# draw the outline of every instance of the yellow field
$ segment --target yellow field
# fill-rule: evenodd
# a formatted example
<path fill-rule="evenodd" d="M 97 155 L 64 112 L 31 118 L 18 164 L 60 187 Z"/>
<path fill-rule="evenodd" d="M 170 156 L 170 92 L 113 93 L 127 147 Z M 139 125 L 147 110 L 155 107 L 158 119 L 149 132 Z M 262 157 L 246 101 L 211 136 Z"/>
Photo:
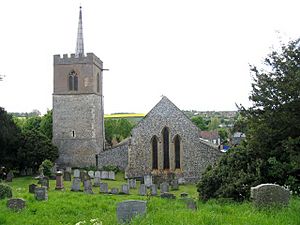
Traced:
<path fill-rule="evenodd" d="M 132 114 L 114 114 L 104 115 L 104 118 L 108 118 L 106 119 L 111 118 L 141 118 L 145 116 L 147 114 L 139 113 L 134 113 Z"/>

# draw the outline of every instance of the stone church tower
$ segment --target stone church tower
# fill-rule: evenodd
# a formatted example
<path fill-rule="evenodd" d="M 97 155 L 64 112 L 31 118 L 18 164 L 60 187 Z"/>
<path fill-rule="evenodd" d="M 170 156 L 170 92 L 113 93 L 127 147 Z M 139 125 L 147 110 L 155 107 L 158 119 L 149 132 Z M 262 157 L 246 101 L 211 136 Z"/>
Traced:
<path fill-rule="evenodd" d="M 66 53 L 61 57 L 58 55 L 54 55 L 54 81 L 53 104 L 53 143 L 59 148 L 59 156 L 57 163 L 62 166 L 84 167 L 96 164 L 96 155 L 103 151 L 104 145 L 104 116 L 103 103 L 102 80 L 103 63 L 97 56 L 92 53 L 84 54 L 83 36 L 82 29 L 82 12 L 80 6 L 76 52 L 69 57 Z"/>

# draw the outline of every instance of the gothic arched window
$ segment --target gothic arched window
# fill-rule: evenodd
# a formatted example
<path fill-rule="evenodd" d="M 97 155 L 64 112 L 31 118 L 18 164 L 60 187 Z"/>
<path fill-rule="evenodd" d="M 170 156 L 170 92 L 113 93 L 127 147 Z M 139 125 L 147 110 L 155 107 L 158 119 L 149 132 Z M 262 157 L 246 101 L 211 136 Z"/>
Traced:
<path fill-rule="evenodd" d="M 69 75 L 68 84 L 69 82 L 69 91 L 72 91 L 74 88 L 74 83 L 73 76 L 71 75 Z"/>
<path fill-rule="evenodd" d="M 76 71 L 73 71 L 69 73 L 68 81 L 69 91 L 78 91 L 78 77 L 76 73 L 74 72 Z"/>
<path fill-rule="evenodd" d="M 165 127 L 162 132 L 163 138 L 163 169 L 168 169 L 170 168 L 169 157 L 169 131 L 167 127 Z"/>
<path fill-rule="evenodd" d="M 74 91 L 78 91 L 78 77 L 76 74 L 74 77 Z"/>
<path fill-rule="evenodd" d="M 152 169 L 158 169 L 158 140 L 156 136 L 155 135 L 152 139 L 151 143 L 152 147 Z"/>
<path fill-rule="evenodd" d="M 174 140 L 175 152 L 175 169 L 180 168 L 181 164 L 180 166 L 180 139 L 179 135 L 176 135 Z"/>

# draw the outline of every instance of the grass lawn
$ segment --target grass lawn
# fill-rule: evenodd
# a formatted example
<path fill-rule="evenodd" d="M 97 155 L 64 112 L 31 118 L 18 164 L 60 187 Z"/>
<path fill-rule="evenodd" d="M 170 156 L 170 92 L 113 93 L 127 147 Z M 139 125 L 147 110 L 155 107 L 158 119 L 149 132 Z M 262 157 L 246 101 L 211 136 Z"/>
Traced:
<path fill-rule="evenodd" d="M 7 199 L 0 200 L 0 224 L 17 225 L 41 225 L 45 224 L 54 225 L 62 224 L 67 225 L 73 225 L 80 221 L 86 221 L 85 225 L 92 224 L 89 220 L 97 218 L 104 225 L 110 225 L 117 224 L 116 211 L 117 203 L 129 199 L 147 200 L 147 197 L 137 195 L 138 190 L 131 190 L 130 195 L 115 195 L 99 194 L 99 188 L 93 188 L 95 194 L 89 195 L 82 192 L 70 192 L 71 182 L 64 182 L 65 186 L 65 191 L 59 191 L 55 190 L 55 181 L 51 179 L 48 195 L 48 201 L 36 201 L 33 194 L 28 193 L 28 185 L 38 182 L 30 177 L 23 177 L 21 178 L 15 178 L 12 183 L 8 183 L 13 189 L 13 196 L 22 198 L 26 200 L 26 208 L 20 212 L 14 212 L 6 207 Z M 181 192 L 187 192 L 192 198 L 197 198 L 196 186 L 191 185 L 180 186 L 180 190 L 172 192 L 177 196 L 177 200 L 168 200 L 157 197 L 151 197 L 147 204 L 147 213 L 144 217 L 136 218 L 130 223 L 135 225 L 154 224 L 162 225 L 167 224 L 173 225 L 180 224 L 185 225 L 194 224 L 217 225 L 221 224 L 234 225 L 300 225 L 300 198 L 293 197 L 290 202 L 289 206 L 281 209 L 259 210 L 253 207 L 251 203 L 247 202 L 243 203 L 220 203 L 216 201 L 210 201 L 205 203 L 197 201 L 198 211 L 193 211 L 187 209 L 184 203 L 178 199 Z M 119 187 L 127 181 L 122 179 L 123 174 L 117 174 L 116 181 L 107 181 L 109 188 L 114 187 Z"/>

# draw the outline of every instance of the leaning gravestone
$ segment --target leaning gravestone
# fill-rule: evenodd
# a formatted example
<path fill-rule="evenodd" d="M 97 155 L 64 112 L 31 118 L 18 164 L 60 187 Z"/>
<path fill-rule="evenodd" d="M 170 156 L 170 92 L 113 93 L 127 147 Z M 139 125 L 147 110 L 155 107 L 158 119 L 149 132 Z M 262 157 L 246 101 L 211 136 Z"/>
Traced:
<path fill-rule="evenodd" d="M 111 192 L 109 193 L 114 194 L 119 194 L 119 189 L 117 188 L 111 188 Z"/>
<path fill-rule="evenodd" d="M 163 182 L 160 186 L 160 192 L 162 193 L 169 192 L 169 184 L 165 182 Z"/>
<path fill-rule="evenodd" d="M 92 185 L 91 180 L 84 180 L 83 184 L 84 182 L 84 192 L 89 194 L 93 194 Z"/>
<path fill-rule="evenodd" d="M 47 189 L 46 187 L 36 187 L 35 190 L 35 196 L 36 200 L 48 200 L 48 196 Z"/>
<path fill-rule="evenodd" d="M 253 200 L 254 205 L 258 207 L 279 206 L 287 206 L 289 203 L 290 194 L 289 190 L 286 189 L 276 184 L 261 184 L 255 187 L 251 187 L 251 197 Z"/>
<path fill-rule="evenodd" d="M 7 207 L 13 210 L 18 211 L 23 209 L 23 207 L 24 209 L 26 205 L 26 201 L 24 199 L 18 198 L 11 198 L 13 199 L 9 199 L 7 202 Z"/>
<path fill-rule="evenodd" d="M 150 187 L 152 184 L 152 176 L 150 175 L 145 175 L 144 178 L 144 184 L 147 186 L 145 187 Z"/>
<path fill-rule="evenodd" d="M 145 184 L 141 184 L 139 190 L 139 195 L 144 196 L 147 194 L 147 188 Z"/>
<path fill-rule="evenodd" d="M 102 171 L 101 176 L 102 179 L 108 179 L 109 177 L 108 171 Z"/>
<path fill-rule="evenodd" d="M 115 172 L 113 171 L 109 171 L 108 174 L 108 179 L 111 180 L 115 180 Z"/>
<path fill-rule="evenodd" d="M 108 184 L 106 183 L 100 183 L 100 193 L 108 193 Z"/>
<path fill-rule="evenodd" d="M 101 175 L 100 171 L 96 171 L 95 173 L 94 182 L 94 186 L 95 186 L 99 187 L 101 182 Z"/>
<path fill-rule="evenodd" d="M 129 194 L 129 185 L 127 184 L 123 184 L 122 186 L 121 184 L 121 189 L 120 193 L 125 194 Z"/>
<path fill-rule="evenodd" d="M 81 181 L 79 177 L 74 177 L 72 184 L 71 191 L 80 191 L 80 187 Z"/>
<path fill-rule="evenodd" d="M 36 184 L 32 184 L 30 185 L 29 186 L 29 193 L 35 193 L 35 188 L 38 186 Z"/>
<path fill-rule="evenodd" d="M 79 178 L 80 176 L 80 170 L 79 169 L 75 169 L 74 172 L 74 178 Z"/>
<path fill-rule="evenodd" d="M 93 179 L 94 177 L 94 171 L 88 171 L 88 175 L 91 176 L 89 177 Z"/>
<path fill-rule="evenodd" d="M 130 222 L 131 219 L 136 216 L 141 216 L 145 214 L 146 214 L 147 209 L 146 205 L 146 201 L 134 200 L 128 200 L 126 201 L 125 201 L 118 203 L 117 208 L 117 218 L 119 223 L 126 223 Z"/>
<path fill-rule="evenodd" d="M 157 185 L 156 184 L 152 184 L 150 188 L 151 192 L 151 194 L 152 196 L 156 196 L 157 194 Z"/>
<path fill-rule="evenodd" d="M 71 181 L 71 173 L 67 171 L 65 171 L 64 174 L 63 179 L 64 177 L 64 181 Z"/>
<path fill-rule="evenodd" d="M 7 175 L 6 180 L 8 182 L 12 182 L 12 180 L 14 177 L 13 172 L 11 171 L 9 171 Z"/>
<path fill-rule="evenodd" d="M 163 193 L 159 196 L 162 198 L 172 199 L 175 199 L 176 197 L 174 194 L 166 192 Z"/>
<path fill-rule="evenodd" d="M 173 180 L 171 182 L 171 189 L 174 190 L 179 190 L 179 184 L 177 179 Z"/>
<path fill-rule="evenodd" d="M 130 189 L 136 189 L 136 179 L 128 179 L 128 184 Z"/>

